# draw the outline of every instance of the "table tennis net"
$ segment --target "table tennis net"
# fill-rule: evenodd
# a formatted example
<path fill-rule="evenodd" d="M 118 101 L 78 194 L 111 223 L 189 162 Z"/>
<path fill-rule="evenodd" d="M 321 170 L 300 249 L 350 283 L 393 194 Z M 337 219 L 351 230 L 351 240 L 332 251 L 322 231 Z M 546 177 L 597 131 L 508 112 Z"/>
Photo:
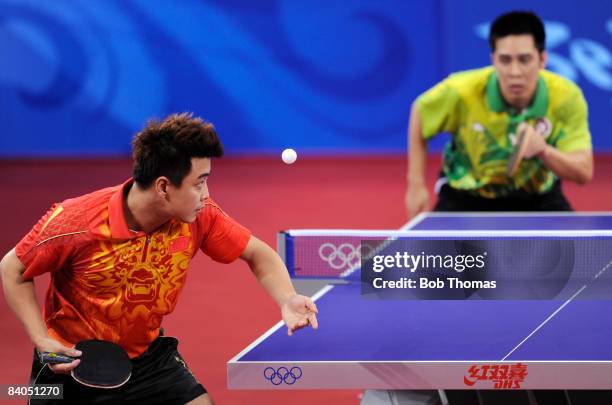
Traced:
<path fill-rule="evenodd" d="M 394 239 L 398 236 L 392 232 L 380 231 L 334 230 L 313 231 L 309 230 L 281 231 L 277 234 L 278 252 L 285 263 L 292 278 L 347 278 L 354 274 L 360 267 L 362 258 L 371 253 L 373 243 L 378 247 Z M 372 241 L 367 246 L 361 243 L 365 240 Z"/>
<path fill-rule="evenodd" d="M 537 286 L 538 291 L 546 291 L 537 298 L 565 298 L 582 289 L 580 298 L 612 299 L 612 266 L 612 236 L 581 235 L 575 232 L 509 232 L 505 233 L 477 232 L 450 232 L 446 233 L 403 230 L 397 231 L 327 230 L 291 230 L 278 233 L 278 250 L 292 278 L 344 279 L 361 282 L 363 288 L 374 282 L 374 278 L 385 277 L 387 281 L 397 282 L 412 277 L 417 279 L 422 276 L 432 279 L 443 277 L 458 277 L 463 281 L 494 280 L 503 287 L 496 290 L 514 291 L 510 298 L 522 297 L 521 290 Z M 381 257 L 390 258 L 407 253 L 414 256 L 420 256 L 421 264 L 418 270 L 398 272 L 396 268 L 372 271 L 374 262 Z M 461 268 L 435 268 L 426 266 L 430 259 L 459 257 L 463 259 L 468 256 L 487 263 L 475 278 L 476 270 L 465 271 L 465 259 Z M 493 299 L 508 298 L 500 295 Z"/>

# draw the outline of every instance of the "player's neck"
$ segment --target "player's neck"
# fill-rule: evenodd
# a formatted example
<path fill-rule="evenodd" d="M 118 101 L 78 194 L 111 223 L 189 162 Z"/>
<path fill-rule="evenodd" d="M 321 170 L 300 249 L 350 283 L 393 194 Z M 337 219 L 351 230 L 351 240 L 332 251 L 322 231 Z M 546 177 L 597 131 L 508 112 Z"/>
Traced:
<path fill-rule="evenodd" d="M 155 201 L 155 196 L 147 190 L 142 190 L 135 182 L 127 192 L 123 200 L 124 216 L 129 229 L 135 231 L 141 231 L 148 233 L 153 231 L 170 219 L 170 218 L 158 209 L 158 205 Z"/>
<path fill-rule="evenodd" d="M 515 110 L 520 112 L 532 105 L 536 93 L 535 88 L 531 95 L 528 96 L 523 99 L 516 99 L 510 102 L 511 98 L 504 94 L 502 90 L 502 96 L 506 105 Z"/>
<path fill-rule="evenodd" d="M 508 104 L 512 109 L 520 113 L 521 112 L 527 108 L 528 108 L 531 103 L 531 101 L 526 101 L 528 102 L 517 102 L 512 104 Z"/>

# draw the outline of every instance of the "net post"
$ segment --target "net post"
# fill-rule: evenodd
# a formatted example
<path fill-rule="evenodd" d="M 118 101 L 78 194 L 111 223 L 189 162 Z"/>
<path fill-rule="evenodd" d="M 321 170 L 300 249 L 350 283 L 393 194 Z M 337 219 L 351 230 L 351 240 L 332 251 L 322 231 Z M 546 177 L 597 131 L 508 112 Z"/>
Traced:
<path fill-rule="evenodd" d="M 279 255 L 285 264 L 288 270 L 290 277 L 295 277 L 294 254 L 294 247 L 293 238 L 288 231 L 281 231 L 277 233 L 277 251 Z"/>

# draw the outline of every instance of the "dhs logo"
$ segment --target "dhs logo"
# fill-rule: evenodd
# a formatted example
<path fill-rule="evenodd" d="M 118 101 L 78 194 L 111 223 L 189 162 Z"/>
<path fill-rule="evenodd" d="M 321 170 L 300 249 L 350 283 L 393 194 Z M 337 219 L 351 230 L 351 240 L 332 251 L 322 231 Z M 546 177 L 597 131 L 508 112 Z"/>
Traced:
<path fill-rule="evenodd" d="M 467 387 L 474 387 L 477 383 L 489 381 L 493 383 L 493 389 L 520 389 L 522 384 L 526 379 L 528 375 L 528 365 L 520 363 L 512 364 L 491 364 L 472 365 L 467 371 L 467 375 L 464 375 L 464 382 Z"/>
<path fill-rule="evenodd" d="M 276 386 L 280 385 L 284 383 L 288 385 L 293 385 L 302 375 L 302 371 L 300 367 L 295 366 L 290 369 L 286 367 L 280 367 L 276 369 L 272 367 L 267 367 L 264 371 L 264 375 L 265 379 L 269 381 Z"/>

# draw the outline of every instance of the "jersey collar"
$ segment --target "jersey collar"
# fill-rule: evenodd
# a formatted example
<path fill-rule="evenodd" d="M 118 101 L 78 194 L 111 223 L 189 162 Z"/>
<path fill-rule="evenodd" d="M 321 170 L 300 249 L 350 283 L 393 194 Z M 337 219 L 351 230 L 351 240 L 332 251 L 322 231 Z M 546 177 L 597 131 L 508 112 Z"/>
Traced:
<path fill-rule="evenodd" d="M 141 232 L 136 233 L 129 230 L 124 214 L 123 199 L 124 194 L 128 188 L 132 186 L 134 182 L 133 178 L 128 178 L 112 196 L 109 202 L 109 225 L 112 238 L 119 239 L 131 239 L 142 235 Z"/>

